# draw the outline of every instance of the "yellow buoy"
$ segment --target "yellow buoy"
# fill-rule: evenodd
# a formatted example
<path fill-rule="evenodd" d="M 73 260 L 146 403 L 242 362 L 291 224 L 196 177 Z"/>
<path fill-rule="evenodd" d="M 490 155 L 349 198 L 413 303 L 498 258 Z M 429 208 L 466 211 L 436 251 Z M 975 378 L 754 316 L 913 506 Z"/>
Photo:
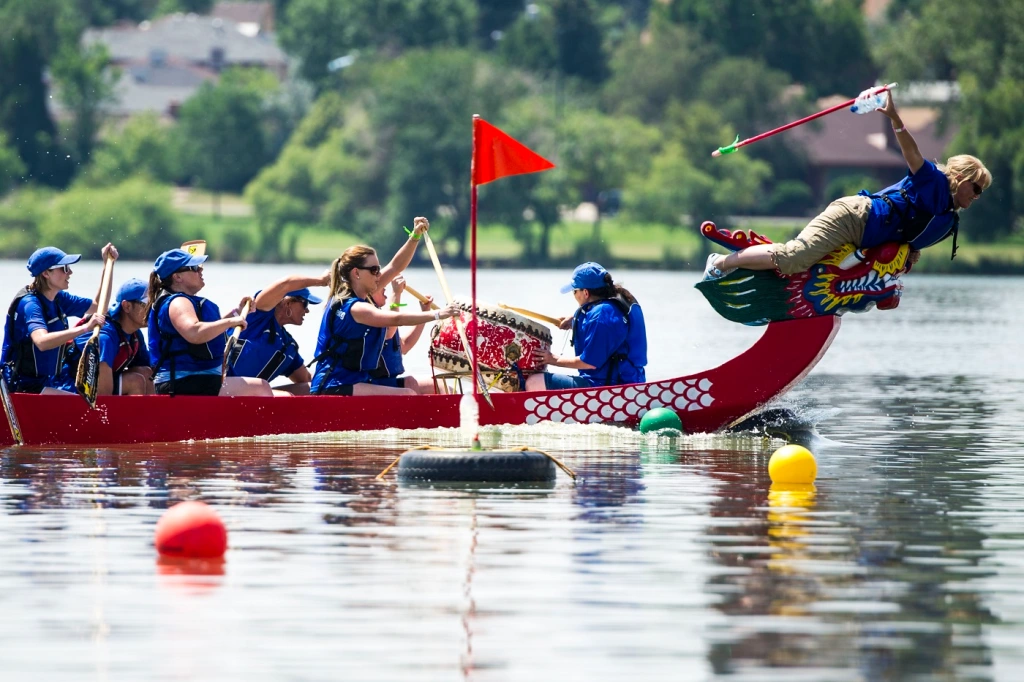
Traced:
<path fill-rule="evenodd" d="M 790 444 L 780 448 L 772 454 L 768 467 L 769 475 L 773 483 L 813 483 L 817 474 L 817 466 L 816 461 L 812 453 L 800 445 Z"/>

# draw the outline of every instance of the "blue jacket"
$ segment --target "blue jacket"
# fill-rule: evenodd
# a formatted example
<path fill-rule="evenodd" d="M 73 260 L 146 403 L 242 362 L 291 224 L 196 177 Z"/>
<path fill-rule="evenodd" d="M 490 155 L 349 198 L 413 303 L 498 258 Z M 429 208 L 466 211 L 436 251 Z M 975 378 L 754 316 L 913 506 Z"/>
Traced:
<path fill-rule="evenodd" d="M 289 376 L 304 365 L 297 343 L 294 339 L 276 319 L 273 309 L 266 311 L 255 310 L 246 317 L 247 326 L 239 335 L 238 352 L 229 368 L 228 375 L 254 377 L 271 381 L 279 376 Z"/>
<path fill-rule="evenodd" d="M 594 386 L 617 385 L 644 382 L 647 359 L 647 347 L 645 321 L 639 304 L 628 305 L 623 299 L 615 298 L 591 302 L 579 308 L 574 315 L 572 341 L 577 357 L 586 363 L 595 366 L 594 370 L 580 370 L 579 374 Z"/>
<path fill-rule="evenodd" d="M 212 322 L 221 319 L 220 311 L 216 304 L 206 299 L 179 293 L 161 294 L 153 304 L 148 320 L 148 345 L 154 368 L 154 383 L 162 383 L 193 374 L 208 374 L 219 373 L 222 364 L 227 335 L 222 334 L 203 344 L 189 344 L 174 327 L 169 316 L 169 305 L 175 297 L 183 297 L 189 300 L 195 308 L 198 319 L 203 322 Z"/>
<path fill-rule="evenodd" d="M 83 317 L 92 305 L 92 300 L 60 291 L 53 301 L 24 288 L 11 304 L 5 324 L 4 337 L 0 359 L 12 391 L 38 393 L 45 387 L 61 387 L 74 382 L 78 356 L 75 345 L 71 343 L 46 351 L 40 351 L 31 340 L 31 334 L 38 329 L 49 332 L 68 330 L 67 316 Z"/>
<path fill-rule="evenodd" d="M 939 170 L 933 162 L 926 160 L 916 173 L 909 173 L 897 183 L 872 195 L 865 190 L 858 194 L 872 198 L 871 208 L 860 247 L 868 248 L 892 241 L 909 243 L 912 248 L 919 250 L 938 243 L 955 232 L 958 225 L 959 216 L 956 211 L 947 176 Z"/>
<path fill-rule="evenodd" d="M 317 393 L 328 388 L 367 382 L 380 364 L 387 328 L 369 326 L 356 322 L 350 313 L 352 306 L 361 300 L 351 297 L 340 302 L 334 301 L 325 310 L 318 337 L 315 360 L 317 364 L 311 385 L 311 393 Z"/>

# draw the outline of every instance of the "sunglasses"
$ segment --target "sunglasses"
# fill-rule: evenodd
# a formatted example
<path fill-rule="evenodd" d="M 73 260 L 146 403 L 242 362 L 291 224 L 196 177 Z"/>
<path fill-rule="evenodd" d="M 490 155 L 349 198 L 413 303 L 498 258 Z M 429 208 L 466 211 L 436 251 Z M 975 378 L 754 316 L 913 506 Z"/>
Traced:
<path fill-rule="evenodd" d="M 70 265 L 65 265 L 60 265 L 49 268 L 50 271 L 59 270 L 63 270 L 63 272 L 70 275 L 72 271 Z"/>
<path fill-rule="evenodd" d="M 200 272 L 202 269 L 202 265 L 194 265 L 190 266 L 186 266 L 176 271 L 177 272 L 187 272 L 185 271 L 194 272 Z"/>
<path fill-rule="evenodd" d="M 362 266 L 354 266 L 358 269 L 369 271 L 373 276 L 379 276 L 381 273 L 381 268 L 379 265 L 369 266 L 370 267 Z"/>
<path fill-rule="evenodd" d="M 304 299 L 292 297 L 290 300 L 293 302 L 301 304 L 305 310 L 309 311 L 309 302 Z"/>
<path fill-rule="evenodd" d="M 974 192 L 975 196 L 981 196 L 983 192 L 983 188 L 975 181 L 971 181 L 972 188 Z"/>

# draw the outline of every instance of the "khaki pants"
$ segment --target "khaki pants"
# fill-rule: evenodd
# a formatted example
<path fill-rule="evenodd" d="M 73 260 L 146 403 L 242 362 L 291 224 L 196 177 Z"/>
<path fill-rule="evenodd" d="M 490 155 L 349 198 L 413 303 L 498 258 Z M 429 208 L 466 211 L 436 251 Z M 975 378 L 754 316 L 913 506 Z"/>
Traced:
<path fill-rule="evenodd" d="M 858 196 L 843 197 L 834 201 L 821 213 L 809 222 L 807 226 L 793 239 L 783 244 L 775 245 L 772 250 L 772 257 L 778 270 L 783 274 L 793 274 L 807 270 L 834 249 L 847 243 L 859 246 L 862 240 L 872 201 L 870 197 Z"/>

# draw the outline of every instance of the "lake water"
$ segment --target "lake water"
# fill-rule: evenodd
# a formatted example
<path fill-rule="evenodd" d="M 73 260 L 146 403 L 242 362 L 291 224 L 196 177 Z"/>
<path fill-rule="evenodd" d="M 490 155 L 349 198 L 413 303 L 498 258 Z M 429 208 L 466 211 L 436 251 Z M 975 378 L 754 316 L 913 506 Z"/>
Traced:
<path fill-rule="evenodd" d="M 1017 680 L 1024 660 L 1024 464 L 1022 364 L 1017 360 L 1024 327 L 1017 313 L 1024 279 L 911 276 L 898 310 L 847 316 L 832 348 L 811 375 L 781 403 L 814 427 L 819 474 L 814 492 L 772 490 L 765 465 L 782 441 L 738 434 L 661 438 L 605 426 L 545 425 L 502 429 L 489 435 L 495 442 L 538 446 L 564 459 L 581 477 L 540 488 L 429 488 L 373 478 L 410 445 L 458 442 L 455 431 L 385 432 L 81 450 L 8 449 L 0 464 L 0 670 L 10 680 L 518 680 Z M 681 375 L 720 363 L 750 345 L 760 332 L 720 320 L 692 287 L 697 273 L 616 272 L 646 308 L 651 346 L 650 379 Z M 215 506 L 228 526 L 230 547 L 224 564 L 161 564 L 151 544 L 155 523 L 170 502 L 199 498 Z M 556 293 L 569 272 L 501 271 L 481 274 L 480 298 L 558 315 L 572 312 L 571 296 Z M 209 264 L 205 294 L 223 306 L 296 268 Z M 71 291 L 92 296 L 100 269 L 97 260 L 77 267 Z M 11 292 L 26 281 L 23 263 L 0 263 L 0 289 Z M 407 279 L 422 292 L 441 293 L 430 270 L 412 270 Z M 294 335 L 310 355 L 322 307 Z M 422 343 L 406 361 L 412 374 L 428 370 Z M 146 264 L 119 264 L 114 280 L 147 274 Z M 468 293 L 468 274 L 451 272 L 452 290 Z"/>

